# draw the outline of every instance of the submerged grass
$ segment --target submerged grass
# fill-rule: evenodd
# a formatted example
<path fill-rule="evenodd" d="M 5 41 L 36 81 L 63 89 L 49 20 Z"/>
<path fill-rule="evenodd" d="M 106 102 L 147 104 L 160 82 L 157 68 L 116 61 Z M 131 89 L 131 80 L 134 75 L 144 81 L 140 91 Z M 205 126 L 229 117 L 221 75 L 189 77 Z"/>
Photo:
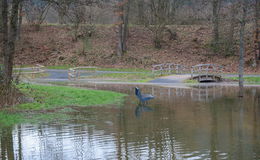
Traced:
<path fill-rule="evenodd" d="M 3 127 L 11 126 L 22 121 L 24 118 L 24 116 L 20 114 L 16 114 L 12 113 L 13 114 L 6 112 L 8 111 L 0 111 L 0 128 Z"/>
<path fill-rule="evenodd" d="M 69 112 L 64 111 L 62 112 L 44 113 L 45 114 L 41 113 L 14 113 L 6 111 L 0 111 L 0 129 L 6 127 L 12 126 L 16 124 L 24 123 L 28 123 L 49 122 L 57 120 L 55 121 L 63 122 L 69 119 L 70 117 Z"/>
<path fill-rule="evenodd" d="M 244 77 L 244 79 L 246 83 L 255 84 L 260 84 L 260 77 Z M 239 80 L 239 77 L 226 77 L 226 79 L 229 79 L 237 81 Z"/>

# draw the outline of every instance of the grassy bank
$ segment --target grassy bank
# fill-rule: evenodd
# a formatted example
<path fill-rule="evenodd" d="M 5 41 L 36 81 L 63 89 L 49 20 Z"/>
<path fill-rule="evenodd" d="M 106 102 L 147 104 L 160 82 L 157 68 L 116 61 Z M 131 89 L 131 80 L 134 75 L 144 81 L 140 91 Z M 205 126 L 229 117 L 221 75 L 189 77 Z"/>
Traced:
<path fill-rule="evenodd" d="M 148 82 L 161 76 L 162 75 L 156 75 L 151 73 L 145 72 L 136 73 L 132 72 L 134 73 L 106 73 L 97 75 L 81 77 L 84 79 L 98 79 L 114 81 L 129 82 L 140 82 L 140 83 L 144 82 Z"/>
<path fill-rule="evenodd" d="M 123 94 L 107 91 L 89 90 L 69 87 L 59 86 L 54 86 L 32 85 L 26 85 L 22 84 L 24 85 L 19 85 L 20 90 L 28 97 L 30 97 L 34 99 L 34 103 L 30 103 L 22 104 L 15 107 L 18 109 L 45 109 L 61 107 L 68 106 L 93 106 L 98 105 L 111 104 L 117 102 L 119 102 L 124 95 Z"/>
<path fill-rule="evenodd" d="M 123 100 L 124 94 L 107 91 L 91 90 L 60 86 L 54 86 L 32 85 L 22 84 L 17 86 L 23 94 L 33 102 L 27 103 L 22 104 L 12 107 L 5 108 L 0 110 L 0 126 L 7 126 L 23 122 L 30 122 L 42 120 L 49 120 L 55 118 L 62 119 L 67 116 L 65 115 L 73 109 L 70 107 L 76 107 L 99 106 L 111 104 L 120 104 Z"/>
<path fill-rule="evenodd" d="M 200 83 L 196 80 L 188 79 L 186 80 L 185 80 L 182 82 L 189 84 L 196 84 Z"/>

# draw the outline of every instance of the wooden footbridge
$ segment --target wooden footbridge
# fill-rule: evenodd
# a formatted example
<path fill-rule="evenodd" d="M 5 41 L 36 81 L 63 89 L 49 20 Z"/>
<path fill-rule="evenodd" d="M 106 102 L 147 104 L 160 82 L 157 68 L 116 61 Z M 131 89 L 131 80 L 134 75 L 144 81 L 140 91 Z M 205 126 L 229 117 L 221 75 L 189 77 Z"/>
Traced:
<path fill-rule="evenodd" d="M 211 64 L 200 64 L 192 67 L 191 72 L 191 78 L 199 81 L 200 82 L 218 82 L 222 80 L 223 67 L 219 65 Z"/>
<path fill-rule="evenodd" d="M 162 64 L 152 65 L 152 72 L 155 74 L 170 74 L 174 73 L 179 74 L 187 73 L 191 73 L 191 79 L 197 80 L 200 82 L 218 82 L 222 80 L 223 67 L 219 65 L 213 64 L 199 64 L 194 66 L 189 69 L 189 68 L 183 65 L 172 63 L 166 63 Z"/>

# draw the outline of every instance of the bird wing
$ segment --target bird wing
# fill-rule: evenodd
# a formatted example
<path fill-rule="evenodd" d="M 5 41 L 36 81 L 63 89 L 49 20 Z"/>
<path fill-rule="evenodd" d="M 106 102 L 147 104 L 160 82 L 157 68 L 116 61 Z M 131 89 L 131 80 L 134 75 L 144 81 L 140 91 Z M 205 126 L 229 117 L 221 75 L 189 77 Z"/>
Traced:
<path fill-rule="evenodd" d="M 155 97 L 153 95 L 149 94 L 143 94 L 142 97 L 145 98 L 149 98 L 153 99 Z"/>

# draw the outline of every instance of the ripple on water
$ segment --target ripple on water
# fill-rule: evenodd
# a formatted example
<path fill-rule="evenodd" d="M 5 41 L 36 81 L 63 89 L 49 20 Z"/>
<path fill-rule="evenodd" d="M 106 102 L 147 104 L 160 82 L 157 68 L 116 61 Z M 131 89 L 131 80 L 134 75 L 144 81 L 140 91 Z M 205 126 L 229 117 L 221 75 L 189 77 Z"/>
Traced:
<path fill-rule="evenodd" d="M 221 92 L 222 96 L 209 96 L 211 101 L 206 101 L 200 98 L 195 94 L 190 94 L 188 90 L 183 91 L 173 89 L 174 92 L 186 93 L 184 94 L 162 94 L 154 100 L 148 103 L 148 107 L 153 109 L 149 112 L 141 112 L 137 118 L 135 113 L 137 105 L 137 101 L 130 98 L 123 107 L 92 107 L 82 109 L 82 112 L 73 113 L 70 120 L 61 123 L 57 122 L 34 124 L 23 124 L 19 126 L 15 126 L 13 130 L 8 130 L 4 132 L 0 132 L 1 136 L 1 145 L 6 138 L 8 143 L 12 142 L 9 137 L 13 138 L 14 155 L 19 158 L 19 151 L 24 159 L 42 160 L 101 159 L 184 159 L 190 160 L 199 159 L 251 159 L 255 160 L 260 159 L 260 143 L 259 139 L 260 131 L 259 107 L 255 107 L 258 102 L 253 97 L 260 95 L 260 91 L 252 92 L 246 92 L 245 101 L 238 101 L 236 94 L 232 94 L 229 89 L 225 89 Z M 147 87 L 147 93 L 152 92 Z M 7 149 L 2 147 L 1 151 Z M 196 99 L 194 102 L 191 96 Z"/>

